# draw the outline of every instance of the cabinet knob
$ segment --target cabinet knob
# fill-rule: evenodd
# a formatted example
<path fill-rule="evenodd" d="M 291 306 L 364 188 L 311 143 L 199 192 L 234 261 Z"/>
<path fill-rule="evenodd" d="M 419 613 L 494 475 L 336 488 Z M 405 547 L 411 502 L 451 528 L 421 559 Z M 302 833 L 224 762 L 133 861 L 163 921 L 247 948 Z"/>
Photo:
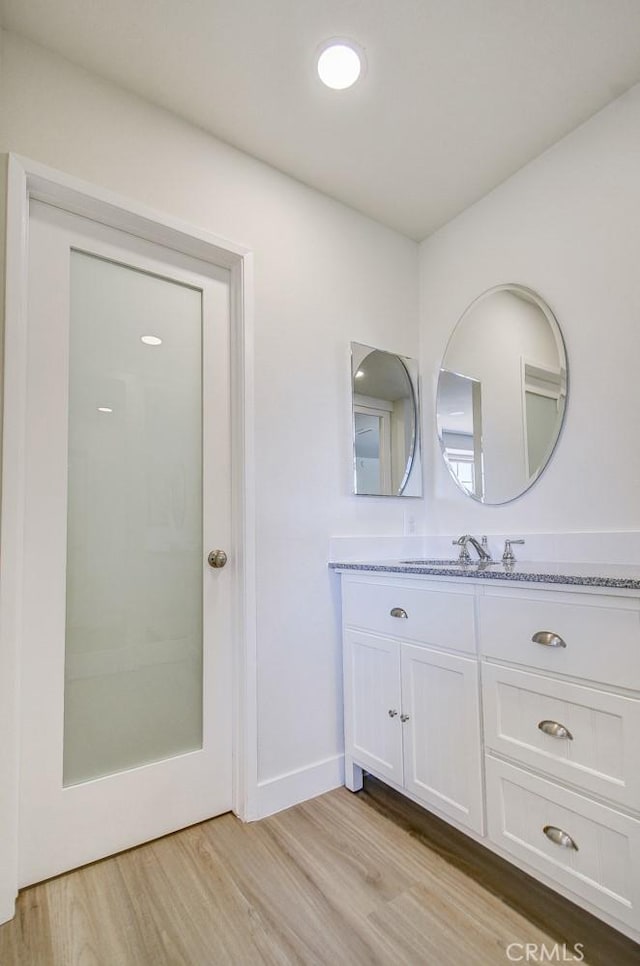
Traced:
<path fill-rule="evenodd" d="M 405 714 L 401 714 L 400 717 L 400 719 L 403 723 L 409 720 L 410 716 L 411 715 Z"/>
<path fill-rule="evenodd" d="M 388 714 L 390 718 L 393 718 L 398 715 L 398 711 L 394 709 L 388 709 Z"/>
<path fill-rule="evenodd" d="M 558 635 L 553 632 L 547 631 L 539 631 L 534 633 L 531 639 L 533 643 L 556 648 L 566 648 L 566 642 Z"/>
<path fill-rule="evenodd" d="M 577 851 L 579 850 L 577 845 L 570 835 L 558 827 L 548 825 L 543 828 L 544 833 L 550 841 L 559 846 Z"/>
<path fill-rule="evenodd" d="M 557 722 L 550 720 L 543 720 L 538 723 L 538 729 L 544 733 L 553 737 L 556 738 L 573 740 L 573 736 L 569 730 L 563 725 Z"/>
<path fill-rule="evenodd" d="M 406 611 L 402 608 L 398 607 L 395 607 L 390 610 L 390 616 L 397 618 L 408 619 L 408 615 Z"/>

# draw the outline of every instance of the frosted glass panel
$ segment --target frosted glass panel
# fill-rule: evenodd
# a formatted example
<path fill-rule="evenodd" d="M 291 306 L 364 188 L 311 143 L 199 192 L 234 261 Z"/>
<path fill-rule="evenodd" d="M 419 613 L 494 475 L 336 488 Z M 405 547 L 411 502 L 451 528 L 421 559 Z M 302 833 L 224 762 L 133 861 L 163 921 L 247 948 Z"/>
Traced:
<path fill-rule="evenodd" d="M 202 747 L 202 294 L 195 289 L 81 252 L 71 252 L 69 447 L 64 756 L 64 785 L 73 784 Z"/>

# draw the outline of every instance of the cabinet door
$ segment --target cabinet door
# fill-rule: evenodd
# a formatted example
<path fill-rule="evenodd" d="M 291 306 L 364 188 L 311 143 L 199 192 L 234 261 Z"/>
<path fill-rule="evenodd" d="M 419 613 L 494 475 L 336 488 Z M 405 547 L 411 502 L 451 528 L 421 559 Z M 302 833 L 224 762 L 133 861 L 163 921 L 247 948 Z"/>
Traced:
<path fill-rule="evenodd" d="M 402 785 L 402 740 L 400 670 L 400 646 L 397 642 L 370 634 L 345 630 L 344 647 L 345 730 L 345 751 L 359 765 L 398 784 Z"/>
<path fill-rule="evenodd" d="M 406 789 L 423 802 L 479 833 L 483 833 L 482 779 L 478 665 L 477 661 L 409 644 L 401 644 L 403 713 L 408 717 L 403 726 L 404 748 L 404 782 Z"/>

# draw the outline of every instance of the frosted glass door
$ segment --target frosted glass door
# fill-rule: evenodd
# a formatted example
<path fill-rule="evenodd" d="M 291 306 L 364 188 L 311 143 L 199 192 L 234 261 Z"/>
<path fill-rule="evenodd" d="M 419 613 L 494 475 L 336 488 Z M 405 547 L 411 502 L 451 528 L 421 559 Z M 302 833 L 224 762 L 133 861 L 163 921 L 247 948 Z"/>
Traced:
<path fill-rule="evenodd" d="M 232 608 L 236 595 L 231 489 L 230 279 L 229 270 L 33 200 L 30 205 L 28 332 L 25 422 L 24 546 L 21 649 L 19 881 L 22 887 L 227 811 L 232 804 Z M 208 552 L 225 549 L 230 563 L 222 570 L 207 566 Z"/>
<path fill-rule="evenodd" d="M 64 785 L 72 784 L 202 747 L 202 292 L 80 251 L 72 251 L 70 288 L 69 433 L 64 748 Z"/>

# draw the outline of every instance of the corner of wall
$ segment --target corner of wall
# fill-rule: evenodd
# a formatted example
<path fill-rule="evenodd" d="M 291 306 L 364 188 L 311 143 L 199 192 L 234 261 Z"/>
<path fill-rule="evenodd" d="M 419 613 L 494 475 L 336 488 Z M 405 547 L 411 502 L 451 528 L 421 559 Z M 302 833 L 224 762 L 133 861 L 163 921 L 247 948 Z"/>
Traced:
<path fill-rule="evenodd" d="M 15 706 L 14 677 L 11 672 L 12 656 L 0 653 L 0 734 L 2 738 L 0 745 L 0 854 L 4 858 L 0 868 L 0 924 L 13 918 L 15 909 L 16 885 L 15 803 L 17 791 L 13 781 L 7 780 L 13 772 L 15 751 L 13 740 L 13 714 Z M 4 342 L 6 222 L 8 173 L 8 155 L 0 153 L 0 451 L 2 440 L 2 405 L 4 381 Z M 0 467 L 0 491 L 2 482 Z M 0 30 L 0 47 L 2 38 Z"/>
<path fill-rule="evenodd" d="M 5 278 L 6 234 L 6 218 L 8 175 L 8 155 L 1 152 L 0 157 L 0 296 L 0 364 L 0 401 L 3 397 L 4 377 L 4 346 Z M 2 407 L 0 402 L 0 450 L 2 441 Z M 2 33 L 0 29 L 0 59 L 2 54 Z M 0 113 L 2 107 L 0 101 Z"/>

